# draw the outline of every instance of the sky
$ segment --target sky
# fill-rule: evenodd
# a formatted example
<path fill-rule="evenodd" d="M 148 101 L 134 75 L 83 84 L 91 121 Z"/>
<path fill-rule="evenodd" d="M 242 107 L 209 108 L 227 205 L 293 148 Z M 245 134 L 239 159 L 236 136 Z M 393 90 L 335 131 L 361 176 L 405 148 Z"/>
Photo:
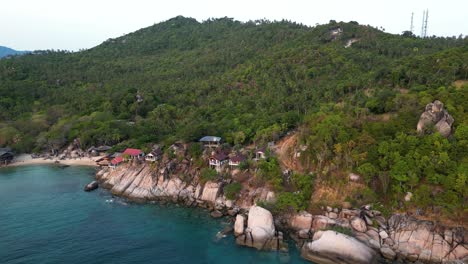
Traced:
<path fill-rule="evenodd" d="M 278 20 L 285 19 L 312 26 L 326 23 L 331 20 L 342 21 L 356 21 L 361 24 L 384 28 L 386 32 L 398 34 L 410 28 L 411 15 L 414 11 L 414 33 L 420 35 L 423 10 L 429 9 L 428 35 L 451 36 L 468 35 L 468 0 L 391 0 L 387 1 L 381 0 L 286 0 L 282 1 L 272 0 L 169 0 L 162 1 L 153 0 L 0 0 L 0 46 L 6 46 L 19 50 L 32 50 L 55 49 L 76 51 L 93 47 L 110 38 L 115 38 L 179 15 L 196 18 L 200 22 L 210 18 L 229 17 L 242 21 L 259 19 Z"/>

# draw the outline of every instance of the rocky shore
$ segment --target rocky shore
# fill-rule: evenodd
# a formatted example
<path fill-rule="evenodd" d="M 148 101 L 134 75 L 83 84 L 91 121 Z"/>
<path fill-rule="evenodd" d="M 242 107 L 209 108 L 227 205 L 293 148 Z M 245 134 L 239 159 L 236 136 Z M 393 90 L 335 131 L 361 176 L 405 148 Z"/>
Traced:
<path fill-rule="evenodd" d="M 302 212 L 284 220 L 291 230 L 291 235 L 296 241 L 301 250 L 303 257 L 318 263 L 328 263 L 321 260 L 324 258 L 333 260 L 329 263 L 374 263 L 377 254 L 390 261 L 396 260 L 408 263 L 412 262 L 431 263 L 466 263 L 468 259 L 468 232 L 462 228 L 452 228 L 437 226 L 432 222 L 420 220 L 410 216 L 398 214 L 394 214 L 387 220 L 381 213 L 367 206 L 360 209 L 345 209 L 329 208 L 321 215 L 312 215 L 306 212 Z M 333 230 L 347 230 L 346 235 Z"/>
<path fill-rule="evenodd" d="M 160 162 L 148 163 L 134 161 L 113 169 L 106 167 L 97 172 L 96 177 L 101 187 L 108 188 L 114 194 L 139 202 L 159 201 L 181 203 L 187 206 L 197 206 L 210 209 L 212 217 L 233 216 L 235 238 L 237 244 L 263 250 L 272 250 L 287 251 L 287 244 L 283 241 L 286 234 L 296 241 L 303 257 L 316 263 L 374 263 L 386 260 L 390 262 L 398 260 L 407 263 L 415 262 L 426 263 L 466 263 L 468 259 L 468 232 L 463 228 L 451 228 L 438 226 L 431 222 L 419 220 L 410 216 L 395 214 L 387 219 L 378 211 L 369 206 L 365 206 L 359 209 L 350 209 L 326 207 L 320 215 L 313 215 L 307 212 L 290 215 L 273 216 L 268 210 L 256 205 L 256 202 L 272 199 L 274 193 L 265 188 L 245 193 L 237 200 L 228 200 L 223 193 L 223 187 L 230 180 L 200 182 L 200 169 L 193 165 L 189 159 L 169 159 L 165 157 Z"/>

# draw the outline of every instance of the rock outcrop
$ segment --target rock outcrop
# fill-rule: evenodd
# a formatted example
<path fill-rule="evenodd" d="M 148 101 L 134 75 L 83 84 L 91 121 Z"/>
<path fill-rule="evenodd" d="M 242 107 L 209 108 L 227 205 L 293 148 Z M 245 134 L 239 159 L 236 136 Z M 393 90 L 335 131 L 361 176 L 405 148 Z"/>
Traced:
<path fill-rule="evenodd" d="M 289 217 L 285 221 L 291 231 L 290 235 L 297 243 L 301 249 L 303 257 L 318 263 L 368 263 L 369 257 L 374 261 L 376 256 L 391 260 L 397 260 L 407 263 L 413 262 L 432 263 L 466 263 L 468 259 L 468 233 L 463 227 L 451 228 L 437 226 L 433 222 L 418 220 L 411 216 L 395 214 L 386 220 L 379 211 L 372 210 L 370 206 L 365 206 L 360 209 L 344 209 L 338 210 L 338 218 L 334 219 L 329 217 L 331 212 L 336 213 L 337 208 L 323 208 L 323 215 L 311 215 L 305 211 Z M 334 232 L 338 229 L 347 230 L 345 234 L 352 234 L 353 240 L 349 242 L 349 236 L 342 234 L 334 236 L 329 234 L 321 241 L 324 232 Z M 357 254 L 367 258 L 361 259 L 356 256 L 349 256 L 348 253 L 364 251 L 366 253 L 369 248 L 373 251 L 372 257 L 367 254 Z M 337 245 L 347 246 L 337 251 Z"/>
<path fill-rule="evenodd" d="M 303 257 L 316 263 L 331 264 L 339 263 L 360 264 L 365 264 L 376 263 L 376 253 L 370 248 L 356 239 L 347 235 L 329 230 L 327 231 L 319 231 L 315 233 L 312 242 L 307 242 L 302 248 L 301 253 Z"/>
<path fill-rule="evenodd" d="M 236 239 L 236 243 L 240 245 L 256 248 L 260 250 L 287 250 L 287 245 L 283 241 L 283 233 L 275 231 L 275 228 L 272 214 L 267 210 L 261 207 L 255 205 L 250 208 L 248 216 L 247 225 L 243 233 L 239 234 L 235 231 L 237 235 Z M 235 224 L 237 231 L 243 230 L 240 225 L 245 222 L 243 217 L 238 217 Z"/>
<path fill-rule="evenodd" d="M 454 121 L 453 117 L 450 115 L 444 107 L 443 103 L 436 99 L 434 102 L 426 105 L 425 110 L 421 115 L 419 121 L 417 125 L 417 129 L 418 133 L 424 133 L 425 130 L 432 126 L 442 135 L 447 138 L 451 133 L 451 128 Z"/>
<path fill-rule="evenodd" d="M 436 226 L 433 222 L 418 220 L 410 216 L 395 214 L 388 220 L 389 230 L 389 236 L 388 240 L 392 243 L 387 243 L 397 254 L 403 256 L 406 261 L 414 261 L 418 260 L 422 262 L 441 263 L 458 260 L 461 261 L 468 261 L 468 232 L 462 228 L 455 228 L 449 229 Z"/>

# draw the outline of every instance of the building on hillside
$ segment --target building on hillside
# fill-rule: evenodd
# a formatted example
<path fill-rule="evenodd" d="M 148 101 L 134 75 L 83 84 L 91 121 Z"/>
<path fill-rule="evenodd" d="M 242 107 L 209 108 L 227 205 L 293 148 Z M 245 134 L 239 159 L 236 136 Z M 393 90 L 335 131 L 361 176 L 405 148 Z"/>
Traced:
<path fill-rule="evenodd" d="M 136 160 L 142 159 L 145 155 L 143 151 L 139 149 L 127 148 L 122 154 L 122 156 L 129 160 L 133 160 L 138 159 Z"/>
<path fill-rule="evenodd" d="M 0 148 L 0 164 L 5 164 L 5 165 L 10 163 L 13 159 L 14 158 L 14 154 L 10 148 Z"/>
<path fill-rule="evenodd" d="M 146 155 L 145 160 L 147 161 L 154 162 L 158 160 L 162 157 L 163 152 L 158 148 L 159 149 L 155 149 Z"/>
<path fill-rule="evenodd" d="M 229 166 L 232 168 L 240 166 L 241 162 L 245 161 L 247 159 L 244 155 L 240 154 L 237 154 L 229 158 Z"/>
<path fill-rule="evenodd" d="M 116 157 L 110 161 L 109 166 L 110 168 L 114 169 L 120 165 L 123 161 L 123 157 L 121 156 L 117 156 L 119 157 Z"/>
<path fill-rule="evenodd" d="M 228 162 L 229 158 L 226 154 L 222 153 L 214 153 L 209 159 L 209 166 L 212 168 L 216 169 L 218 172 L 222 170 L 223 166 Z"/>
<path fill-rule="evenodd" d="M 113 148 L 109 146 L 102 146 L 96 147 L 92 146 L 86 151 L 89 153 L 93 156 L 97 156 L 101 155 L 105 153 L 111 149 Z"/>
<path fill-rule="evenodd" d="M 209 148 L 216 148 L 220 146 L 221 141 L 221 137 L 211 136 L 203 136 L 199 141 L 203 143 L 204 147 Z"/>
<path fill-rule="evenodd" d="M 113 159 L 122 155 L 122 153 L 118 152 L 116 152 L 112 154 L 109 154 L 103 157 L 96 160 L 97 165 L 100 166 L 109 166 L 110 164 Z"/>
<path fill-rule="evenodd" d="M 266 149 L 264 148 L 260 148 L 255 151 L 255 160 L 262 160 L 266 159 Z"/>

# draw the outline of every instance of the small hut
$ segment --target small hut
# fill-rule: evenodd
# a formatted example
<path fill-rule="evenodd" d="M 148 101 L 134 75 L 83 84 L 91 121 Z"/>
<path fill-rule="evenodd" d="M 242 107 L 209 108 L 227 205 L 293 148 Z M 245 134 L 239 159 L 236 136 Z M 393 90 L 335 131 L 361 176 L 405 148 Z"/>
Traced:
<path fill-rule="evenodd" d="M 210 167 L 215 169 L 218 171 L 220 171 L 224 165 L 225 164 L 227 163 L 229 159 L 227 155 L 223 153 L 216 153 L 209 158 L 209 163 Z"/>
<path fill-rule="evenodd" d="M 211 136 L 204 136 L 198 141 L 202 142 L 205 148 L 216 148 L 220 146 L 221 141 L 221 137 Z"/>
<path fill-rule="evenodd" d="M 10 148 L 0 148 L 0 163 L 5 165 L 10 163 L 13 159 L 14 158 L 14 154 L 11 150 Z"/>
<path fill-rule="evenodd" d="M 229 158 L 229 165 L 231 168 L 239 166 L 241 163 L 242 162 L 246 160 L 246 157 L 244 155 L 240 154 L 236 154 L 236 155 Z"/>
<path fill-rule="evenodd" d="M 109 162 L 109 167 L 113 169 L 114 169 L 118 166 L 123 162 L 123 157 L 121 156 L 119 156 L 111 160 L 110 164 Z"/>
<path fill-rule="evenodd" d="M 155 149 L 146 155 L 145 160 L 150 162 L 154 162 L 158 160 L 162 157 L 163 152 L 158 148 L 159 149 Z"/>
<path fill-rule="evenodd" d="M 260 148 L 255 151 L 255 160 L 262 160 L 266 159 L 266 148 Z"/>

